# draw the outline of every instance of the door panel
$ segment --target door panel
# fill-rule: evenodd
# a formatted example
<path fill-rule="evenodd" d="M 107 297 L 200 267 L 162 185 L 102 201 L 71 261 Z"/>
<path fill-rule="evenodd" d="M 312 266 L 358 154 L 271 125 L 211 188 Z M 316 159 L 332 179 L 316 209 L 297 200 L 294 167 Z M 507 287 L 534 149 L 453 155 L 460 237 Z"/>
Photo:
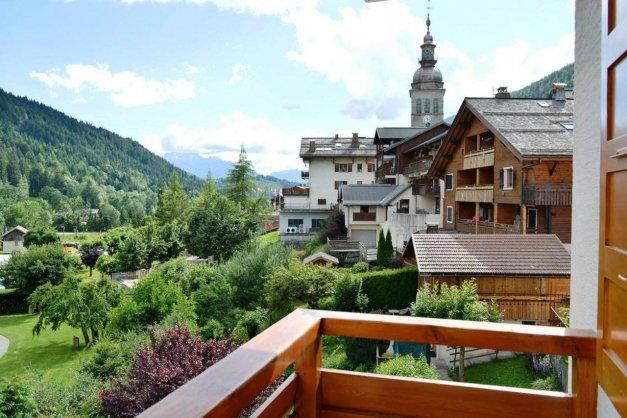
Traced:
<path fill-rule="evenodd" d="M 603 0 L 602 69 L 602 97 L 601 190 L 598 327 L 599 335 L 597 363 L 597 373 L 599 382 L 620 414 L 627 417 L 627 57 L 627 28 L 626 9 L 621 0 Z"/>

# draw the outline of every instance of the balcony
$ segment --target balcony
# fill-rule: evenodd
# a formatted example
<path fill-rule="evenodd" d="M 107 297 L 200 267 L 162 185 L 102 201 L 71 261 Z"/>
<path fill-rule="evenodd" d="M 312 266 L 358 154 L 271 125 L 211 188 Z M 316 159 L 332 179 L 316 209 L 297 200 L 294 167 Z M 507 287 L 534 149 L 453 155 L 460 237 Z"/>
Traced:
<path fill-rule="evenodd" d="M 377 168 L 376 173 L 376 178 L 384 178 L 387 176 L 394 176 L 398 173 L 397 172 L 396 166 L 393 165 L 388 163 L 384 164 Z"/>
<path fill-rule="evenodd" d="M 523 232 L 520 225 L 497 223 L 486 221 L 475 221 L 471 219 L 461 219 L 457 219 L 456 230 L 461 233 L 494 234 L 519 234 Z"/>
<path fill-rule="evenodd" d="M 463 165 L 463 169 L 471 169 L 485 167 L 489 167 L 494 165 L 494 148 L 490 148 L 488 149 L 484 149 L 480 151 L 477 151 L 464 155 Z"/>
<path fill-rule="evenodd" d="M 352 218 L 354 222 L 365 221 L 371 222 L 375 222 L 376 220 L 376 212 L 354 212 Z"/>
<path fill-rule="evenodd" d="M 455 200 L 461 202 L 476 202 L 489 203 L 493 202 L 493 185 L 486 185 L 482 186 L 463 186 L 457 187 L 455 196 Z"/>
<path fill-rule="evenodd" d="M 572 184 L 528 184 L 523 186 L 523 197 L 522 195 L 523 204 L 530 205 L 570 206 L 572 201 Z"/>
<path fill-rule="evenodd" d="M 263 390 L 294 363 L 295 370 L 252 416 L 259 417 L 280 417 L 292 414 L 301 418 L 326 417 L 517 417 L 596 417 L 595 333 L 591 331 L 552 327 L 337 312 L 297 309 L 269 328 L 144 412 L 140 417 L 236 417 Z M 378 375 L 322 368 L 322 335 L 380 339 L 525 352 L 536 352 L 540 347 L 543 353 L 570 356 L 573 360 L 573 393 L 566 393 Z"/>
<path fill-rule="evenodd" d="M 404 168 L 403 173 L 409 177 L 416 178 L 421 178 L 425 177 L 433 161 L 432 159 L 426 160 L 416 161 L 409 164 Z"/>
<path fill-rule="evenodd" d="M 415 183 L 412 184 L 412 195 L 431 196 L 440 196 L 440 186 L 437 180 L 427 184 Z"/>

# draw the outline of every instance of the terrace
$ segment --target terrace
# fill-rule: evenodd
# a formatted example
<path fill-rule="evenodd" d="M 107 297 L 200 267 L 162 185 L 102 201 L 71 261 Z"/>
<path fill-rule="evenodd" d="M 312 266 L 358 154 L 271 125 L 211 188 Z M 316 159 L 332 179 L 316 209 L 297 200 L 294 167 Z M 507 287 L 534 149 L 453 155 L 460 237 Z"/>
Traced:
<path fill-rule="evenodd" d="M 143 417 L 235 417 L 293 363 L 295 370 L 252 416 L 257 417 L 280 417 L 292 414 L 301 418 L 315 417 L 340 418 L 391 417 L 496 417 L 510 416 L 523 417 L 596 417 L 595 336 L 593 331 L 548 327 L 337 312 L 298 309 L 139 415 Z M 541 346 L 544 353 L 571 356 L 573 363 L 572 391 L 566 393 L 397 377 L 322 368 L 322 335 L 381 339 L 526 352 L 534 352 Z"/>

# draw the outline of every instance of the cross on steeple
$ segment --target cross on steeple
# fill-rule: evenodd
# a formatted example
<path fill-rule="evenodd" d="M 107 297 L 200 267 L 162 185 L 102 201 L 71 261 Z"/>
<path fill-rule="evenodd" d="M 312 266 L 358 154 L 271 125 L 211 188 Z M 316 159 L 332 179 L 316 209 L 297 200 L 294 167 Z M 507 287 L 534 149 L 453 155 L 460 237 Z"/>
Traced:
<path fill-rule="evenodd" d="M 426 6 L 427 12 L 427 18 L 426 22 L 427 28 L 427 33 L 429 33 L 430 29 L 430 22 L 431 24 L 430 17 L 430 11 L 431 9 L 430 0 L 427 0 L 427 8 Z"/>

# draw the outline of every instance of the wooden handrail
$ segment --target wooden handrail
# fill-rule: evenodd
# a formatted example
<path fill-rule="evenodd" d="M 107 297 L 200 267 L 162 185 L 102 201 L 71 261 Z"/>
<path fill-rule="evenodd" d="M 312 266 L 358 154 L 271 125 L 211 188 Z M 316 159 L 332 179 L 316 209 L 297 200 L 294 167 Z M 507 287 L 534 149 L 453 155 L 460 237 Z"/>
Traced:
<path fill-rule="evenodd" d="M 358 405 L 361 399 L 383 399 L 395 391 L 377 387 L 377 383 L 390 382 L 409 396 L 411 392 L 422 398 L 414 401 L 415 405 L 425 404 L 430 399 L 449 399 L 451 404 L 438 412 L 436 407 L 429 408 L 429 416 L 453 416 L 448 412 L 465 410 L 465 414 L 455 416 L 500 416 L 497 410 L 487 415 L 477 405 L 488 408 L 495 403 L 510 411 L 518 405 L 527 405 L 516 416 L 555 416 L 593 417 L 595 413 L 596 383 L 593 377 L 595 364 L 595 332 L 565 328 L 381 315 L 298 309 L 144 412 L 142 417 L 234 417 L 292 363 L 296 364 L 295 377 L 290 377 L 258 411 L 260 417 L 272 416 L 271 411 L 285 411 L 286 405 L 292 405 L 299 417 L 361 417 L 385 414 L 416 416 L 422 410 L 388 410 L 380 405 L 374 407 L 369 401 Z M 393 377 L 384 377 L 352 372 L 329 371 L 321 367 L 321 334 L 351 337 L 384 339 L 420 343 L 427 343 L 573 356 L 574 385 L 572 394 L 552 394 L 548 392 Z M 339 401 L 332 385 L 341 381 L 344 399 Z M 368 383 L 368 393 L 358 382 Z"/>

